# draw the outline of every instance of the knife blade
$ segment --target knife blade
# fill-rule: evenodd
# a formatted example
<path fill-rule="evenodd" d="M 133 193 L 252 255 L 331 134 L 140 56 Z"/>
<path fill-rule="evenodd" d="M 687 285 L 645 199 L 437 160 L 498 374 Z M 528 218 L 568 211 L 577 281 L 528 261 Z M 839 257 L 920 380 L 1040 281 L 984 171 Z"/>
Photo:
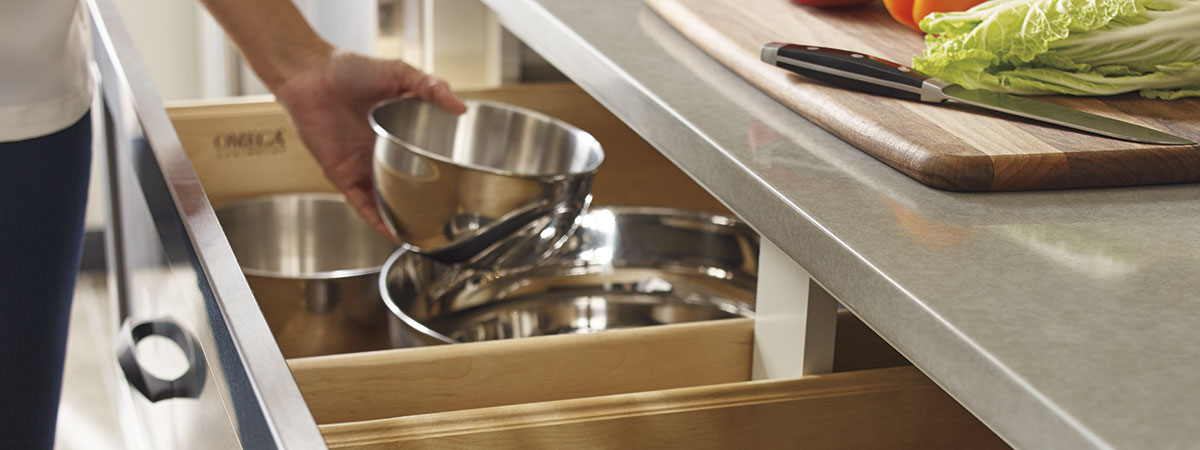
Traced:
<path fill-rule="evenodd" d="M 865 92 L 931 103 L 953 102 L 991 110 L 1108 137 L 1140 143 L 1167 145 L 1197 145 L 1194 141 L 1142 126 L 1032 99 L 992 91 L 969 89 L 928 76 L 906 66 L 864 54 L 822 47 L 780 43 L 768 43 L 762 48 L 761 61 L 837 86 Z"/>

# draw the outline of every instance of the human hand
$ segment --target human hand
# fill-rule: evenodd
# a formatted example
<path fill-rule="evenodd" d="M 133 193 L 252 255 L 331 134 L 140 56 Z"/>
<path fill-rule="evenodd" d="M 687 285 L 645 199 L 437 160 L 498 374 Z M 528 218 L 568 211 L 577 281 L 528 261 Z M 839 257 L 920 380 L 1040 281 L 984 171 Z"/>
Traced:
<path fill-rule="evenodd" d="M 312 153 L 330 181 L 344 194 L 349 204 L 370 224 L 382 233 L 390 237 L 376 206 L 372 174 L 375 134 L 369 125 L 368 116 L 371 107 L 384 99 L 411 94 L 430 102 L 451 113 L 458 114 L 465 112 L 466 106 L 453 95 L 445 82 L 422 72 L 401 61 L 375 58 L 349 52 L 335 50 L 315 59 L 300 72 L 289 75 L 273 89 L 278 100 L 287 109 L 303 141 Z"/>

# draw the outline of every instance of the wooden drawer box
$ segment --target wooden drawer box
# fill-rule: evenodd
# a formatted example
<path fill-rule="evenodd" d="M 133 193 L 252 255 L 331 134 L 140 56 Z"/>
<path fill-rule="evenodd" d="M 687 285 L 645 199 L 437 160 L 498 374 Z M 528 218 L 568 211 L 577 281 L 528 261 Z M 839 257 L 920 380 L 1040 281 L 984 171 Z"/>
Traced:
<path fill-rule="evenodd" d="M 864 369 L 791 380 L 749 381 L 752 349 L 753 320 L 740 319 L 623 330 L 587 335 L 561 336 L 296 359 L 288 363 L 331 449 L 443 448 L 1006 448 L 1001 441 L 953 400 L 849 314 L 840 315 L 835 370 Z"/>
<path fill-rule="evenodd" d="M 334 355 L 289 360 L 293 375 L 329 446 L 336 449 L 435 448 L 1004 448 L 1004 443 L 853 316 L 839 315 L 834 373 L 794 380 L 750 381 L 754 321 L 746 319 L 703 322 L 600 333 Z M 215 205 L 245 197 L 284 192 L 332 191 L 277 104 L 261 100 L 236 103 L 178 105 L 167 108 L 211 202 Z M 595 178 L 595 204 L 668 206 L 728 213 L 724 207 L 589 96 L 571 84 L 513 86 L 494 90 L 461 93 L 465 97 L 492 99 L 523 106 L 557 117 L 592 133 L 605 147 L 606 161 Z"/>

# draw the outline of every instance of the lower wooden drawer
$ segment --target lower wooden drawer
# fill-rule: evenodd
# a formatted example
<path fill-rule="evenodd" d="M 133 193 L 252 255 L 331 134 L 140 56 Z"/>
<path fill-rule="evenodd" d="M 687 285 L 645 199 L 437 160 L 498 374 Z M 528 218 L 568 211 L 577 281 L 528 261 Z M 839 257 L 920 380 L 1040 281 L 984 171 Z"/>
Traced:
<path fill-rule="evenodd" d="M 561 336 L 299 359 L 288 362 L 330 448 L 372 449 L 395 448 L 789 448 L 1005 448 L 1004 443 L 916 369 L 912 367 L 849 314 L 840 315 L 835 370 L 861 369 L 791 380 L 749 381 L 753 322 L 747 319 L 664 326 L 575 336 Z"/>
<path fill-rule="evenodd" d="M 331 449 L 438 448 L 792 448 L 1004 448 L 1000 440 L 913 367 L 902 367 L 817 376 L 793 380 L 746 382 L 410 416 L 353 423 L 323 425 L 321 429 Z"/>

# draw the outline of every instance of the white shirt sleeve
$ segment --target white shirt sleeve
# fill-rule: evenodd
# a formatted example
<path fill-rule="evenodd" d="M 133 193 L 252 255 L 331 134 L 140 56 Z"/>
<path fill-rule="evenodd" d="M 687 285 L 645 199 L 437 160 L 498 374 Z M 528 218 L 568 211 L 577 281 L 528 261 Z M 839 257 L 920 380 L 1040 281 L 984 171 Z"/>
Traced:
<path fill-rule="evenodd" d="M 6 0 L 0 3 L 0 142 L 23 140 L 57 132 L 73 124 L 85 114 L 91 105 L 95 84 L 90 71 L 91 52 L 90 27 L 79 0 Z"/>

